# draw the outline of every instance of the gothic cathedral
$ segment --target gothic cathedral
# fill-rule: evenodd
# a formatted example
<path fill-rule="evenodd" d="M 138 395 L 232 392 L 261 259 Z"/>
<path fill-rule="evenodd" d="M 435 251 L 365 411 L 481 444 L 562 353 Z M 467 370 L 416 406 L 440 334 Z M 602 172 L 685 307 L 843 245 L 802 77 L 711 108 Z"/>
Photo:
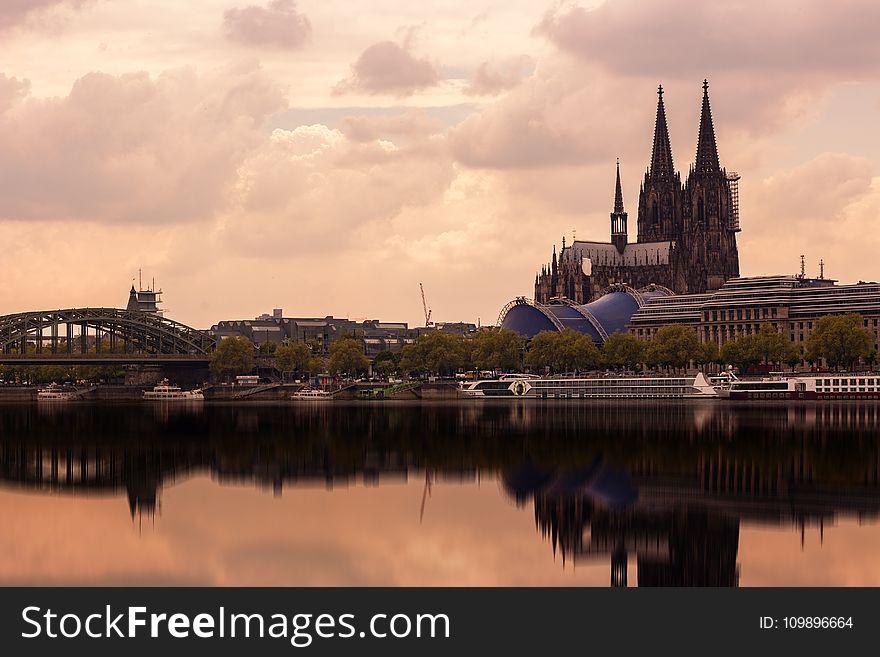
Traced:
<path fill-rule="evenodd" d="M 737 174 L 727 171 L 720 166 L 708 93 L 708 82 L 704 80 L 702 106 L 695 161 L 684 185 L 674 167 L 661 86 L 658 90 L 658 101 L 651 161 L 641 186 L 639 195 L 636 243 L 628 243 L 627 216 L 624 206 L 618 162 L 610 242 L 573 241 L 570 246 L 563 245 L 558 257 L 554 246 L 552 259 L 535 278 L 535 301 L 544 304 L 557 297 L 581 304 L 597 298 L 613 285 L 627 285 L 637 289 L 652 285 L 666 287 L 676 293 L 699 293 L 719 289 L 728 279 L 740 276 L 736 237 L 739 227 Z"/>

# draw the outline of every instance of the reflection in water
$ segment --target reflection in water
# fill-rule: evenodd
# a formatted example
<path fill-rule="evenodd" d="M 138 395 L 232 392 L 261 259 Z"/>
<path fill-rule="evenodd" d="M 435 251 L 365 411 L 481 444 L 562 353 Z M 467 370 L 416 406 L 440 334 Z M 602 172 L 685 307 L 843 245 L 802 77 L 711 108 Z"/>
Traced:
<path fill-rule="evenodd" d="M 873 404 L 731 405 L 715 402 L 542 404 L 531 401 L 517 404 L 386 405 L 97 405 L 79 404 L 0 407 L 0 479 L 5 487 L 62 494 L 127 495 L 131 516 L 155 514 L 162 489 L 203 473 L 224 484 L 255 485 L 281 495 L 284 488 L 317 483 L 330 488 L 361 482 L 372 486 L 412 478 L 425 479 L 425 497 L 432 480 L 461 482 L 497 478 L 512 505 L 534 508 L 536 528 L 564 563 L 610 562 L 610 584 L 624 585 L 634 562 L 639 586 L 736 586 L 739 582 L 740 524 L 790 527 L 802 533 L 814 526 L 820 533 L 842 516 L 874 521 L 880 511 L 880 454 L 875 429 L 880 419 L 880 407 Z"/>

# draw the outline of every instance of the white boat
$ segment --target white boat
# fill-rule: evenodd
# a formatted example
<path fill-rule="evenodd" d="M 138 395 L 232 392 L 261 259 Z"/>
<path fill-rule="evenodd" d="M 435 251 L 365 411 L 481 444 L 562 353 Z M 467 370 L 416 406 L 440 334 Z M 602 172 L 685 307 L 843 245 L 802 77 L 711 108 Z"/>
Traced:
<path fill-rule="evenodd" d="M 831 373 L 816 375 L 786 375 L 771 372 L 771 376 L 758 379 L 738 380 L 731 383 L 728 394 L 731 400 L 748 400 L 752 401 L 773 400 L 880 400 L 880 375 L 873 373 Z"/>
<path fill-rule="evenodd" d="M 79 392 L 75 387 L 60 385 L 56 383 L 51 384 L 38 390 L 37 395 L 38 401 L 67 401 L 79 398 Z"/>
<path fill-rule="evenodd" d="M 332 400 L 332 393 L 323 390 L 307 388 L 304 388 L 292 394 L 290 399 L 300 401 L 307 401 Z"/>
<path fill-rule="evenodd" d="M 179 400 L 204 400 L 204 395 L 201 389 L 197 389 L 186 391 L 182 390 L 179 386 L 171 385 L 167 379 L 165 379 L 152 389 L 143 393 L 144 400 L 160 401 Z"/>
<path fill-rule="evenodd" d="M 718 398 L 720 386 L 709 381 L 701 372 L 692 376 L 670 377 L 594 377 L 584 378 L 556 377 L 538 378 L 522 376 L 508 376 L 497 379 L 481 380 L 461 384 L 460 391 L 463 397 L 484 398 L 515 398 L 564 399 L 568 398 L 587 399 L 632 398 Z"/>

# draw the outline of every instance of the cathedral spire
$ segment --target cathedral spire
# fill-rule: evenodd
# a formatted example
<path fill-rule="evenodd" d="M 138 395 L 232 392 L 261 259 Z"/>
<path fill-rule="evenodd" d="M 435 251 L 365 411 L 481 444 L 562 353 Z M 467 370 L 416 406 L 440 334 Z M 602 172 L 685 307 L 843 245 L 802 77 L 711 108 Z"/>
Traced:
<path fill-rule="evenodd" d="M 622 255 L 627 243 L 627 214 L 624 209 L 622 190 L 620 175 L 619 159 L 617 160 L 615 194 L 614 209 L 610 216 L 611 220 L 611 241 Z"/>
<path fill-rule="evenodd" d="M 619 158 L 617 159 L 616 182 L 614 208 L 613 212 L 616 214 L 623 213 L 624 209 L 620 173 Z"/>
<path fill-rule="evenodd" d="M 666 118 L 662 85 L 658 89 L 658 101 L 650 173 L 651 179 L 671 179 L 674 174 L 673 162 Z"/>
<path fill-rule="evenodd" d="M 720 171 L 720 166 L 708 93 L 708 81 L 704 79 L 703 86 L 703 97 L 695 165 L 695 172 L 699 174 L 706 173 L 715 173 Z"/>

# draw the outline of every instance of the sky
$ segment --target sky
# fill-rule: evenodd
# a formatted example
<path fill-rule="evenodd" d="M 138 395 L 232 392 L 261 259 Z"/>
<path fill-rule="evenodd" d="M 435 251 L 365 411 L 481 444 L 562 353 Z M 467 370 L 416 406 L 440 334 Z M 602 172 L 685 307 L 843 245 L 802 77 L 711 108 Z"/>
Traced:
<path fill-rule="evenodd" d="M 138 271 L 162 288 L 168 317 L 203 329 L 222 319 L 246 319 L 282 307 L 286 316 L 332 316 L 424 323 L 418 283 L 422 282 L 435 320 L 494 323 L 505 302 L 532 294 L 535 273 L 563 238 L 607 240 L 617 157 L 633 240 L 639 185 L 650 157 L 657 84 L 663 84 L 675 167 L 685 175 L 694 158 L 703 79 L 708 79 L 721 165 L 740 173 L 742 275 L 795 273 L 802 253 L 811 276 L 824 258 L 826 275 L 847 282 L 878 279 L 880 192 L 880 45 L 872 26 L 880 24 L 880 5 L 872 0 L 789 0 L 699 2 L 695 0 L 609 0 L 591 3 L 479 0 L 412 3 L 392 0 L 8 0 L 0 3 L 0 230 L 4 259 L 0 314 L 51 308 L 124 305 Z"/>

